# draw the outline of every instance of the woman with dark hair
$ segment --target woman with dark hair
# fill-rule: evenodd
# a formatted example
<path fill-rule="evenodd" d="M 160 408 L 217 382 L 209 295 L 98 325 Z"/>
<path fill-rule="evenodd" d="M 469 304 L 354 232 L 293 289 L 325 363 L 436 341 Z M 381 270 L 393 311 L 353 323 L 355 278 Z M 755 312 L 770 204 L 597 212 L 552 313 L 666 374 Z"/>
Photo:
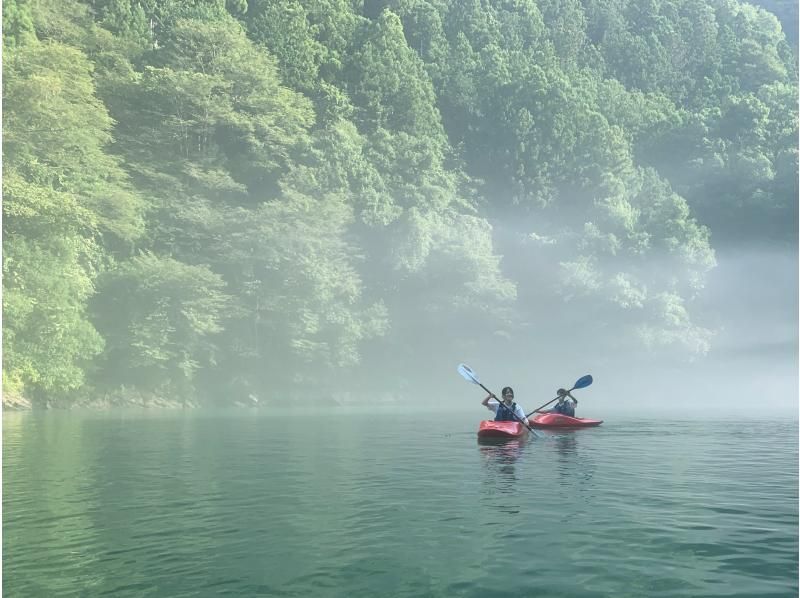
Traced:
<path fill-rule="evenodd" d="M 528 420 L 522 407 L 514 401 L 514 390 L 510 387 L 504 387 L 501 394 L 503 398 L 502 402 L 498 401 L 494 395 L 487 396 L 482 402 L 489 410 L 495 413 L 495 421 L 520 421 L 528 426 Z"/>

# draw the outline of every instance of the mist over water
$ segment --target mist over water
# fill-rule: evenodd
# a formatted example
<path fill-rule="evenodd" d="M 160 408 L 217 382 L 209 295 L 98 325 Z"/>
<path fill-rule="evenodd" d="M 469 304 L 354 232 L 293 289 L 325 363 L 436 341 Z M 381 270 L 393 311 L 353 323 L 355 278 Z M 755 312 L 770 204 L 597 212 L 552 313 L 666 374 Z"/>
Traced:
<path fill-rule="evenodd" d="M 580 415 L 599 418 L 629 414 L 650 414 L 695 417 L 798 417 L 798 261 L 795 246 L 728 244 L 716 249 L 717 266 L 710 271 L 705 285 L 689 308 L 694 323 L 711 331 L 709 351 L 704 355 L 693 355 L 679 348 L 648 351 L 625 327 L 625 320 L 601 322 L 571 301 L 563 301 L 548 315 L 526 307 L 536 318 L 505 334 L 477 334 L 453 351 L 441 351 L 437 345 L 418 345 L 415 350 L 425 355 L 419 368 L 409 372 L 411 392 L 401 392 L 396 401 L 416 409 L 423 403 L 461 410 L 471 401 L 479 402 L 485 394 L 480 388 L 468 385 L 454 370 L 459 361 L 469 364 L 492 392 L 511 384 L 520 403 L 529 411 L 555 396 L 556 388 L 570 386 L 579 376 L 590 372 L 596 381 L 590 388 L 576 392 Z M 480 323 L 465 320 L 460 323 L 467 337 L 471 326 L 479 329 Z M 649 260 L 651 268 L 669 268 L 668 261 Z M 525 296 L 517 300 L 524 308 Z"/>

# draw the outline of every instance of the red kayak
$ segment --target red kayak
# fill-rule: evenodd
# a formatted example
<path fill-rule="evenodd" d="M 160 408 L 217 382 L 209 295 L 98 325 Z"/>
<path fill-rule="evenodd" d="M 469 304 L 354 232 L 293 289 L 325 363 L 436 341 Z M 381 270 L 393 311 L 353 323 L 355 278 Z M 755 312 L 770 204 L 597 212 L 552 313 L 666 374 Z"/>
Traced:
<path fill-rule="evenodd" d="M 528 433 L 528 429 L 523 425 L 518 422 L 512 421 L 495 421 L 487 420 L 481 422 L 479 427 L 478 434 L 478 438 L 489 438 L 500 439 L 505 438 L 509 439 L 516 438 L 520 438 L 524 436 Z"/>
<path fill-rule="evenodd" d="M 604 420 L 596 420 L 572 417 L 565 415 L 554 413 L 539 413 L 532 419 L 528 420 L 533 428 L 572 428 L 593 427 L 601 424 Z"/>

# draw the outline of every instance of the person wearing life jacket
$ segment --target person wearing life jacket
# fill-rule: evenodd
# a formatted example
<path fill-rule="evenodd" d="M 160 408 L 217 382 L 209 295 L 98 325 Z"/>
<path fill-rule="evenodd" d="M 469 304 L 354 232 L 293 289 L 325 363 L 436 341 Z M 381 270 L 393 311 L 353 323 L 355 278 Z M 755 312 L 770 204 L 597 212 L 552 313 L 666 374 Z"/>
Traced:
<path fill-rule="evenodd" d="M 555 407 L 551 410 L 548 411 L 552 413 L 557 413 L 575 418 L 575 408 L 578 402 L 571 394 L 570 392 L 560 387 L 557 392 L 559 399 Z"/>
<path fill-rule="evenodd" d="M 495 413 L 495 421 L 520 421 L 528 426 L 528 420 L 522 407 L 514 401 L 514 390 L 510 387 L 505 387 L 501 392 L 503 399 L 500 403 L 495 396 L 490 394 L 481 403 L 490 410 Z"/>

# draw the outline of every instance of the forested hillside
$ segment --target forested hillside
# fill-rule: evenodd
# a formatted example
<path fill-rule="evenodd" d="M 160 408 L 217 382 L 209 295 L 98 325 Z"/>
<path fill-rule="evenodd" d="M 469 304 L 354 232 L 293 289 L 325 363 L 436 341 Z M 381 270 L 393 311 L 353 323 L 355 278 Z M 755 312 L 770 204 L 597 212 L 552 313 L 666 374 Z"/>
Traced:
<path fill-rule="evenodd" d="M 148 395 L 222 404 L 252 395 L 267 401 L 279 392 L 321 393 L 333 375 L 344 389 L 399 385 L 435 352 L 455 356 L 480 343 L 511 343 L 521 335 L 570 334 L 580 313 L 582 335 L 601 353 L 624 347 L 694 359 L 709 351 L 714 333 L 692 310 L 714 265 L 716 244 L 751 239 L 790 246 L 797 242 L 797 56 L 775 15 L 760 7 L 732 0 L 141 0 L 6 0 L 3 4 L 3 393 L 21 394 L 40 404 L 67 404 L 100 394 Z"/>

